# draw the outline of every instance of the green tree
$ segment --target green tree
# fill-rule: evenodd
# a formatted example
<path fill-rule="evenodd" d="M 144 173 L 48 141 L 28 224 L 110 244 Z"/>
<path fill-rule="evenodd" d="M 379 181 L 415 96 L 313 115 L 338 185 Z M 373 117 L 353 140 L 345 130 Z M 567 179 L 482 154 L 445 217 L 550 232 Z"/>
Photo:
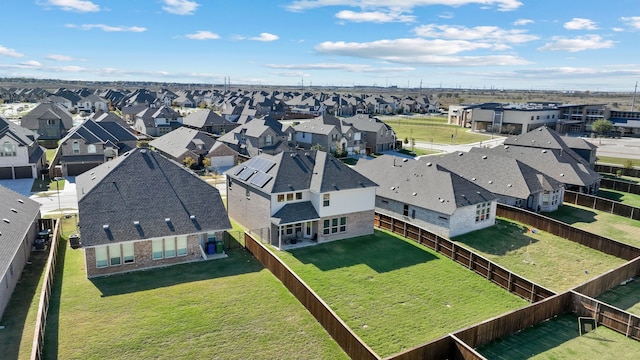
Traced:
<path fill-rule="evenodd" d="M 608 121 L 608 120 L 604 119 L 600 119 L 595 121 L 594 121 L 592 125 L 592 130 L 602 136 L 603 135 L 613 130 L 613 124 Z"/>
<path fill-rule="evenodd" d="M 196 162 L 192 157 L 188 156 L 183 159 L 183 163 L 187 168 L 191 168 Z"/>
<path fill-rule="evenodd" d="M 311 150 L 313 150 L 322 151 L 323 149 L 322 145 L 318 143 L 315 144 L 311 146 Z"/>
<path fill-rule="evenodd" d="M 626 169 L 632 169 L 634 167 L 634 163 L 633 160 L 629 159 L 628 159 L 624 161 L 623 167 Z"/>

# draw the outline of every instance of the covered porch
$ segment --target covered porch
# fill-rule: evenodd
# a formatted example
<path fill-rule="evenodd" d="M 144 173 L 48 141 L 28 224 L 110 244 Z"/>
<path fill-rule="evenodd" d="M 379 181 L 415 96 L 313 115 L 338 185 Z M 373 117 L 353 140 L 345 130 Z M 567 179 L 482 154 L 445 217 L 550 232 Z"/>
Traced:
<path fill-rule="evenodd" d="M 279 249 L 283 250 L 295 248 L 317 244 L 317 235 L 320 218 L 310 201 L 287 204 L 271 217 L 272 229 L 271 244 Z"/>

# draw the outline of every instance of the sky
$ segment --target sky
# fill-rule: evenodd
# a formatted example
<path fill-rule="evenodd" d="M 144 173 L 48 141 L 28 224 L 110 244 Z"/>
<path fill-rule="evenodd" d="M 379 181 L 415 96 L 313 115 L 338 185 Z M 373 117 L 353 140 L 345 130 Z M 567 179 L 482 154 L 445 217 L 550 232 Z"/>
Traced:
<path fill-rule="evenodd" d="M 640 76 L 640 1 L 633 0 L 235 0 L 12 0 L 3 2 L 0 32 L 0 76 L 93 81 L 140 81 L 221 84 L 228 82 L 235 84 L 305 86 L 396 86 L 402 88 L 455 88 L 584 91 L 632 91 Z"/>

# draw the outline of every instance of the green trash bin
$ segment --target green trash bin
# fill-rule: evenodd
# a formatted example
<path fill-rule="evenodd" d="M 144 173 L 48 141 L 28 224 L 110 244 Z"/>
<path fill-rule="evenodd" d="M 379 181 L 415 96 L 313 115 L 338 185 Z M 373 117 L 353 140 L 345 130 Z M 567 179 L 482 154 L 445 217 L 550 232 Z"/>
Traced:
<path fill-rule="evenodd" d="M 224 253 L 223 252 L 224 243 L 223 240 L 216 240 L 216 253 L 220 254 Z"/>

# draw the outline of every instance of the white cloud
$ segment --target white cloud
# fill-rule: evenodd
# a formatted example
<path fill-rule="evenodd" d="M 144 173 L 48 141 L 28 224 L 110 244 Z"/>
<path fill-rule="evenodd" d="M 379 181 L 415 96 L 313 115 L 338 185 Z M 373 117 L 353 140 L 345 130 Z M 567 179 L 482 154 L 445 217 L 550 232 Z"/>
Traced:
<path fill-rule="evenodd" d="M 440 25 L 430 24 L 417 27 L 414 30 L 415 34 L 421 37 L 466 40 L 491 41 L 499 43 L 522 43 L 537 40 L 538 36 L 527 34 L 527 30 L 515 29 L 508 30 L 493 26 L 479 26 L 471 28 L 467 28 L 462 26 L 448 25 Z"/>
<path fill-rule="evenodd" d="M 7 56 L 16 58 L 23 57 L 25 55 L 17 52 L 13 49 L 4 47 L 5 46 L 0 45 L 0 56 Z"/>
<path fill-rule="evenodd" d="M 376 59 L 394 63 L 446 66 L 476 66 L 499 65 L 517 65 L 528 64 L 529 62 L 516 56 L 510 55 L 468 56 L 452 56 L 461 52 L 485 49 L 493 49 L 496 45 L 476 41 L 454 40 L 447 40 L 437 39 L 433 40 L 419 39 L 396 39 L 394 40 L 382 40 L 366 43 L 344 42 L 324 42 L 316 46 L 315 50 L 320 53 L 333 55 L 348 56 L 359 58 Z"/>
<path fill-rule="evenodd" d="M 375 67 L 370 65 L 364 64 L 333 63 L 315 63 L 313 64 L 265 64 L 266 67 L 277 69 L 296 70 L 329 70 L 333 71 L 337 70 L 360 73 L 363 72 L 406 72 L 416 70 L 412 67 Z"/>
<path fill-rule="evenodd" d="M 518 9 L 523 4 L 518 0 L 378 0 L 374 1 L 370 0 L 295 0 L 285 7 L 287 10 L 297 12 L 317 8 L 332 6 L 343 6 L 356 7 L 362 9 L 380 8 L 393 9 L 397 11 L 407 11 L 416 7 L 438 5 L 457 7 L 465 5 L 476 4 L 483 6 L 493 6 L 497 7 L 499 11 L 510 11 Z"/>
<path fill-rule="evenodd" d="M 574 18 L 570 21 L 564 24 L 564 28 L 570 30 L 594 30 L 598 29 L 598 27 L 595 22 L 591 20 L 582 18 Z"/>
<path fill-rule="evenodd" d="M 574 38 L 552 37 L 552 41 L 537 49 L 543 51 L 564 51 L 575 52 L 587 50 L 591 50 L 608 48 L 612 48 L 614 45 L 614 41 L 610 40 L 603 40 L 601 36 L 597 35 L 587 35 Z"/>
<path fill-rule="evenodd" d="M 533 20 L 529 19 L 519 19 L 515 21 L 514 21 L 513 25 L 516 26 L 524 26 L 529 24 L 533 24 L 534 22 Z"/>
<path fill-rule="evenodd" d="M 63 55 L 57 54 L 51 54 L 46 56 L 47 59 L 55 61 L 70 61 L 74 59 L 70 56 Z"/>
<path fill-rule="evenodd" d="M 193 15 L 197 9 L 201 5 L 194 1 L 184 0 L 163 0 L 164 5 L 162 9 L 170 13 L 180 15 Z"/>
<path fill-rule="evenodd" d="M 209 40 L 220 39 L 219 35 L 216 34 L 209 31 L 197 31 L 196 33 L 190 34 L 185 35 L 187 38 L 197 40 Z"/>
<path fill-rule="evenodd" d="M 630 17 L 622 17 L 619 19 L 627 25 L 635 29 L 636 30 L 640 30 L 640 16 L 634 16 Z"/>
<path fill-rule="evenodd" d="M 29 60 L 30 61 L 23 62 L 18 64 L 21 65 L 25 67 L 39 67 L 43 65 L 37 61 L 33 60 Z"/>
<path fill-rule="evenodd" d="M 278 40 L 280 38 L 276 35 L 264 32 L 257 37 L 252 37 L 248 39 L 250 40 L 266 42 L 269 42 Z"/>
<path fill-rule="evenodd" d="M 99 12 L 100 8 L 99 6 L 90 1 L 84 0 L 48 0 L 45 5 L 55 6 L 60 8 L 65 11 L 88 12 Z"/>
<path fill-rule="evenodd" d="M 444 19 L 450 19 L 454 18 L 454 14 L 451 12 L 444 12 L 440 14 L 439 13 L 438 17 Z"/>
<path fill-rule="evenodd" d="M 334 16 L 339 19 L 354 22 L 369 22 L 378 23 L 401 22 L 415 22 L 415 16 L 407 15 L 403 15 L 400 13 L 394 13 L 378 11 L 364 12 L 356 12 L 348 10 L 344 10 L 339 12 Z"/>
<path fill-rule="evenodd" d="M 83 24 L 81 25 L 71 24 L 64 25 L 68 28 L 78 28 L 82 30 L 89 30 L 98 29 L 102 30 L 106 32 L 145 32 L 147 29 L 143 27 L 133 26 L 129 27 L 125 26 L 113 26 L 102 24 Z"/>

